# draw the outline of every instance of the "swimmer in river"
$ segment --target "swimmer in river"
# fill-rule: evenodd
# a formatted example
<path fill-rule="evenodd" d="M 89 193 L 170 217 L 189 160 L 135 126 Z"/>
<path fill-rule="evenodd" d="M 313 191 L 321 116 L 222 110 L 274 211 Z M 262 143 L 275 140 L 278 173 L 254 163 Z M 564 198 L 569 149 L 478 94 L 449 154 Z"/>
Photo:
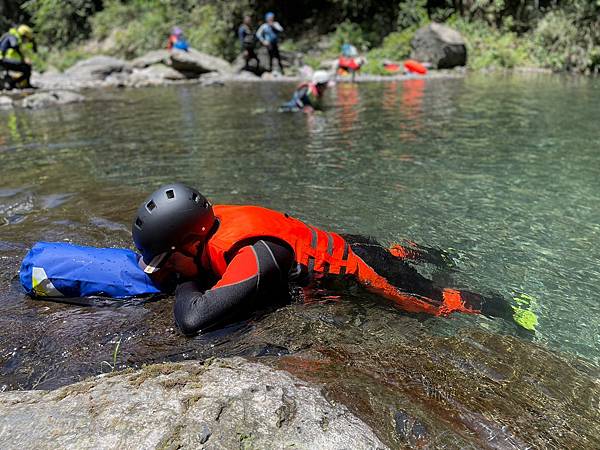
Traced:
<path fill-rule="evenodd" d="M 311 112 L 314 110 L 322 110 L 322 98 L 330 80 L 330 75 L 325 71 L 319 70 L 314 73 L 310 82 L 301 83 L 294 92 L 292 99 L 288 102 L 282 105 L 279 109 L 282 112 L 294 112 L 298 111 Z"/>
<path fill-rule="evenodd" d="M 329 277 L 355 280 L 369 290 L 386 298 L 405 311 L 443 316 L 456 312 L 494 316 L 516 321 L 523 328 L 533 330 L 535 326 L 531 318 L 518 322 L 518 309 L 500 296 L 485 296 L 467 291 L 438 286 L 432 281 L 420 275 L 407 261 L 420 259 L 439 265 L 445 264 L 443 254 L 430 249 L 395 246 L 387 249 L 372 239 L 355 236 L 345 236 L 317 228 L 287 214 L 258 206 L 212 205 L 198 190 L 180 183 L 172 183 L 161 187 L 150 195 L 139 207 L 132 225 L 133 241 L 141 253 L 140 266 L 160 287 L 175 289 L 175 322 L 184 334 L 191 335 L 222 322 L 239 310 L 253 307 L 259 297 L 269 298 L 288 291 L 289 282 L 304 286 Z"/>

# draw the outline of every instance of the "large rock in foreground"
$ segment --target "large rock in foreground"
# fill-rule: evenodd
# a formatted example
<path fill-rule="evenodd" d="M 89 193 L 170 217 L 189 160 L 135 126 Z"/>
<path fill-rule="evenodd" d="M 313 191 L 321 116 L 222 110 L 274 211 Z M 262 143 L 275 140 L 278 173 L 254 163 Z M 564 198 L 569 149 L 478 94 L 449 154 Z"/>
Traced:
<path fill-rule="evenodd" d="M 174 363 L 149 366 L 139 371 L 98 377 L 53 391 L 16 391 L 0 393 L 0 449 L 38 448 L 225 448 L 372 449 L 385 447 L 368 426 L 353 415 L 343 406 L 334 404 L 325 399 L 318 388 L 286 373 L 238 358 L 212 361 L 208 366 L 197 362 Z"/>
<path fill-rule="evenodd" d="M 467 59 L 467 53 L 464 39 L 458 31 L 438 23 L 432 23 L 417 30 L 411 42 L 412 51 L 411 58 L 420 61 L 431 63 L 433 68 L 440 69 L 466 65 Z"/>

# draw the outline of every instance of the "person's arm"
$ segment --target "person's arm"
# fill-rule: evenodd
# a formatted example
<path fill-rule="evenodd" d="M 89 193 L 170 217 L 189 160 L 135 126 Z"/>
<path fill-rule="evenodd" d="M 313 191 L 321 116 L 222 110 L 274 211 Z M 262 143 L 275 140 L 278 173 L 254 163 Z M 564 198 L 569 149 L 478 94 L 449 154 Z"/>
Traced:
<path fill-rule="evenodd" d="M 266 24 L 262 24 L 258 29 L 255 35 L 256 35 L 257 39 L 265 46 L 269 46 L 269 42 L 265 39 L 264 35 L 265 27 L 266 29 Z"/>
<path fill-rule="evenodd" d="M 280 33 L 284 31 L 283 27 L 281 26 L 279 22 L 274 22 L 273 24 L 273 28 L 278 32 Z"/>
<path fill-rule="evenodd" d="M 251 246 L 246 246 L 239 250 L 231 261 L 222 277 L 211 289 L 204 291 L 196 281 L 191 281 L 179 285 L 176 291 L 176 298 L 174 312 L 176 324 L 185 335 L 193 335 L 205 328 L 216 323 L 230 315 L 236 308 L 248 305 L 262 289 L 287 281 L 287 277 L 293 258 L 291 250 L 280 244 L 273 242 L 261 240 Z"/>

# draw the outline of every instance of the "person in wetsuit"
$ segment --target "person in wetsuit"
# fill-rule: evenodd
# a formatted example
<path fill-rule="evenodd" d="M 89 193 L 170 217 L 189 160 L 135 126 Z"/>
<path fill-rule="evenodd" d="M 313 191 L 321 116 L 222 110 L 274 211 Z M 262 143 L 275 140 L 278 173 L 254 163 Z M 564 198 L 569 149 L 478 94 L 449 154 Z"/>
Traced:
<path fill-rule="evenodd" d="M 311 226 L 287 214 L 257 206 L 213 205 L 197 190 L 180 183 L 172 183 L 161 187 L 147 198 L 139 208 L 132 225 L 133 240 L 141 255 L 139 265 L 160 287 L 175 286 L 174 316 L 177 326 L 185 335 L 193 335 L 228 318 L 239 309 L 250 308 L 257 299 L 288 292 L 289 282 L 305 286 L 322 277 L 352 278 L 368 289 L 391 300 L 399 307 L 407 312 L 447 315 L 453 312 L 478 313 L 510 318 L 512 313 L 510 306 L 501 297 L 486 297 L 470 292 L 440 287 L 420 274 L 406 262 L 420 251 L 397 246 L 387 249 L 370 239 L 353 236 L 346 237 Z"/>
<path fill-rule="evenodd" d="M 260 63 L 258 57 L 255 52 L 256 38 L 251 28 L 252 20 L 250 16 L 246 15 L 243 20 L 243 22 L 238 29 L 238 36 L 240 43 L 241 49 L 245 62 L 244 70 L 250 68 L 250 60 L 256 60 L 256 70 L 258 70 Z"/>
<path fill-rule="evenodd" d="M 30 83 L 31 71 L 31 65 L 25 57 L 26 51 L 30 49 L 35 51 L 35 42 L 33 36 L 33 31 L 28 25 L 21 25 L 16 28 L 12 28 L 6 33 L 0 37 L 0 64 L 4 69 L 21 73 L 19 77 L 13 80 L 12 84 L 18 87 L 27 88 L 32 87 Z"/>
<path fill-rule="evenodd" d="M 279 50 L 279 36 L 283 31 L 283 27 L 275 19 L 274 13 L 268 12 L 265 16 L 265 22 L 259 28 L 256 33 L 257 38 L 267 49 L 269 57 L 269 64 L 268 71 L 271 72 L 273 64 L 273 59 L 277 59 L 280 71 L 283 76 L 284 71 Z"/>
<path fill-rule="evenodd" d="M 295 112 L 300 111 L 309 112 L 322 109 L 322 98 L 330 80 L 330 75 L 325 71 L 319 70 L 314 72 L 311 82 L 304 82 L 299 85 L 294 92 L 292 99 L 280 106 L 279 111 L 284 112 Z"/>

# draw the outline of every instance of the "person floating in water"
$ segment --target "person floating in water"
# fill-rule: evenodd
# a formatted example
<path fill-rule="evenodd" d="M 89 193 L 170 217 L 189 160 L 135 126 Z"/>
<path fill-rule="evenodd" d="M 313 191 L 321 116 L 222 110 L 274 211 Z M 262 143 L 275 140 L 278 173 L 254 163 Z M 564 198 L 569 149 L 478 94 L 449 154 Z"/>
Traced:
<path fill-rule="evenodd" d="M 279 36 L 283 31 L 283 27 L 275 19 L 274 13 L 268 12 L 265 16 L 265 22 L 259 28 L 256 33 L 257 39 L 267 48 L 269 56 L 269 64 L 268 71 L 271 72 L 273 65 L 273 59 L 277 59 L 281 74 L 284 74 L 284 71 L 278 46 Z"/>
<path fill-rule="evenodd" d="M 182 29 L 178 27 L 174 27 L 171 32 L 171 34 L 168 39 L 167 45 L 167 49 L 172 50 L 174 49 L 188 52 L 189 45 L 183 33 Z"/>
<path fill-rule="evenodd" d="M 330 80 L 330 75 L 325 71 L 319 70 L 315 71 L 310 82 L 301 83 L 296 89 L 291 100 L 281 106 L 279 110 L 283 112 L 294 112 L 298 111 L 311 112 L 314 110 L 322 110 L 322 98 Z"/>
<path fill-rule="evenodd" d="M 196 189 L 180 183 L 172 183 L 161 187 L 150 195 L 139 207 L 132 225 L 133 241 L 142 256 L 139 261 L 140 267 L 160 286 L 176 285 L 174 314 L 177 325 L 184 334 L 193 335 L 230 317 L 237 311 L 251 308 L 259 298 L 277 298 L 277 293 L 288 293 L 289 282 L 305 286 L 318 279 L 328 277 L 354 279 L 371 291 L 389 299 L 404 311 L 442 316 L 457 312 L 512 318 L 515 314 L 508 302 L 498 296 L 485 297 L 475 293 L 438 286 L 418 273 L 407 261 L 413 258 L 427 258 L 434 262 L 440 259 L 436 253 L 395 246 L 388 250 L 372 239 L 354 236 L 345 236 L 317 228 L 287 214 L 257 206 L 213 205 Z"/>
<path fill-rule="evenodd" d="M 18 72 L 22 75 L 11 81 L 11 87 L 14 86 L 21 88 L 31 88 L 30 78 L 31 76 L 31 62 L 27 59 L 27 54 L 30 50 L 35 52 L 35 43 L 33 35 L 33 30 L 28 26 L 23 24 L 16 28 L 12 28 L 6 33 L 0 37 L 0 65 L 4 70 Z"/>
<path fill-rule="evenodd" d="M 240 43 L 242 52 L 245 62 L 244 69 L 249 69 L 251 60 L 256 60 L 256 72 L 259 68 L 259 60 L 255 52 L 256 38 L 251 28 L 252 20 L 250 16 L 245 15 L 243 21 L 238 30 L 238 36 Z"/>

